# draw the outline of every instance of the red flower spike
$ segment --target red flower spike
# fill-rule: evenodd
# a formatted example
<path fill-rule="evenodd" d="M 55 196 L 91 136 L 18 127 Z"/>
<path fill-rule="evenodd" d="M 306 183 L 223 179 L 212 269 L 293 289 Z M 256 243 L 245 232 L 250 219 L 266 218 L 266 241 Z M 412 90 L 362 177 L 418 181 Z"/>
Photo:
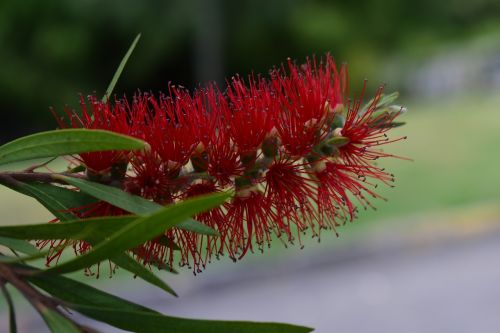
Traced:
<path fill-rule="evenodd" d="M 69 119 L 70 127 L 77 128 L 96 129 L 107 130 L 122 134 L 129 134 L 130 128 L 126 110 L 118 100 L 112 107 L 110 103 L 102 102 L 94 96 L 89 96 L 88 100 L 90 107 L 88 108 L 82 95 L 80 97 L 80 103 L 82 111 L 81 117 L 77 113 L 66 108 L 65 111 Z M 107 172 L 114 164 L 126 162 L 128 158 L 124 152 L 108 151 L 106 152 L 98 152 L 84 153 L 80 154 L 79 160 L 86 165 L 89 170 L 98 173 Z M 57 116 L 56 117 L 61 128 L 67 128 L 66 124 Z"/>
<path fill-rule="evenodd" d="M 285 70 L 275 70 L 272 75 L 272 84 L 278 93 L 283 108 L 276 120 L 276 127 L 285 149 L 293 156 L 304 156 L 310 153 L 317 144 L 326 138 L 329 128 L 330 117 L 328 112 L 327 103 L 336 85 L 335 81 L 340 80 L 329 64 L 324 66 L 322 62 L 318 65 L 315 58 L 299 68 L 290 59 L 288 62 L 289 76 L 285 75 Z"/>
<path fill-rule="evenodd" d="M 75 255 L 80 255 L 84 254 L 90 250 L 91 246 L 88 242 L 81 240 L 43 240 L 36 242 L 36 245 L 40 250 L 48 246 L 50 251 L 46 258 L 46 266 L 49 267 L 54 261 L 56 266 L 66 246 L 70 244 L 73 248 Z M 73 208 L 65 212 L 75 215 L 75 219 L 82 219 L 95 217 L 114 216 L 118 216 L 127 214 L 129 213 L 104 201 L 98 201 L 88 205 Z M 94 275 L 88 267 L 86 271 L 86 275 Z M 62 223 L 57 218 L 49 222 L 52 223 Z M 97 266 L 97 278 L 99 275 L 99 263 Z M 110 262 L 110 273 L 112 273 L 112 267 Z"/>
<path fill-rule="evenodd" d="M 298 235 L 309 226 L 314 226 L 315 221 L 313 202 L 309 199 L 314 198 L 316 189 L 315 183 L 304 169 L 304 164 L 295 163 L 293 160 L 277 160 L 272 163 L 265 174 L 266 190 L 266 196 L 271 203 L 276 213 L 276 219 L 277 229 L 284 232 L 291 242 L 292 236 L 290 224 L 295 224 L 298 230 Z"/>
<path fill-rule="evenodd" d="M 352 202 L 348 194 L 351 193 L 361 205 L 364 208 L 370 207 L 375 209 L 365 195 L 366 194 L 374 198 L 385 199 L 373 191 L 363 184 L 362 176 L 357 173 L 358 166 L 345 165 L 327 161 L 324 166 L 324 169 L 315 174 L 320 183 L 318 190 L 318 206 L 321 210 L 322 215 L 326 214 L 333 218 L 338 217 L 344 218 L 348 216 L 351 221 L 354 219 L 356 211 L 355 205 Z"/>
<path fill-rule="evenodd" d="M 181 103 L 183 108 L 191 110 L 189 118 L 190 121 L 193 125 L 195 134 L 198 140 L 199 140 L 205 148 L 211 143 L 214 135 L 218 130 L 217 128 L 221 123 L 219 107 L 217 105 L 217 100 L 220 93 L 218 89 L 212 83 L 205 88 L 206 89 L 196 90 L 191 97 L 188 93 L 182 94 L 182 98 L 179 98 L 179 103 Z"/>
<path fill-rule="evenodd" d="M 230 126 L 229 131 L 231 138 L 236 145 L 240 154 L 245 155 L 255 153 L 273 126 L 274 116 L 279 108 L 279 103 L 274 97 L 267 83 L 260 77 L 255 81 L 254 77 L 249 77 L 248 88 L 240 77 L 234 77 L 230 83 L 227 92 L 228 99 L 230 104 L 229 114 L 224 117 L 228 119 Z"/>
<path fill-rule="evenodd" d="M 365 86 L 359 99 L 349 106 L 347 116 L 343 127 L 340 132 L 343 137 L 349 138 L 349 142 L 345 145 L 339 148 L 341 158 L 343 159 L 344 163 L 353 167 L 357 173 L 366 177 L 377 179 L 388 185 L 393 179 L 392 175 L 379 168 L 372 165 L 373 161 L 383 157 L 399 157 L 394 155 L 382 152 L 378 147 L 391 143 L 405 139 L 406 137 L 390 140 L 386 133 L 391 128 L 391 124 L 400 113 L 396 112 L 392 115 L 384 113 L 374 117 L 374 113 L 382 94 L 383 89 L 382 85 L 377 91 L 374 100 L 364 113 L 360 114 L 360 109 L 362 97 L 366 86 Z"/>
<path fill-rule="evenodd" d="M 217 126 L 215 130 L 211 135 L 206 147 L 205 146 L 208 156 L 208 173 L 219 181 L 219 183 L 223 186 L 233 182 L 234 177 L 241 176 L 244 170 L 238 152 L 231 139 L 229 130 L 230 126 L 225 118 L 229 113 L 229 106 L 223 95 L 217 90 L 207 90 L 207 101 L 211 112 L 206 116 L 211 117 L 215 117 Z"/>
<path fill-rule="evenodd" d="M 130 162 L 135 175 L 128 177 L 125 181 L 125 189 L 132 193 L 162 204 L 173 203 L 172 187 L 179 184 L 180 180 L 174 180 L 178 173 L 172 174 L 168 167 L 159 157 L 155 152 L 149 152 L 147 153 L 134 154 L 135 158 Z"/>
<path fill-rule="evenodd" d="M 189 118 L 192 112 L 189 104 L 184 103 L 182 100 L 184 93 L 178 93 L 177 97 L 165 96 L 160 96 L 158 101 L 154 98 L 150 97 L 150 102 L 153 107 L 153 113 L 149 122 L 150 127 L 147 133 L 146 139 L 151 146 L 159 155 L 163 161 L 171 161 L 176 163 L 179 168 L 187 163 L 193 151 L 199 142 L 194 133 L 193 123 Z"/>
<path fill-rule="evenodd" d="M 196 215 L 194 218 L 219 232 L 219 236 L 215 237 L 207 235 L 201 235 L 180 230 L 180 232 L 196 237 L 196 240 L 189 244 L 197 244 L 197 248 L 190 249 L 194 265 L 199 268 L 200 264 L 204 267 L 209 262 L 214 254 L 217 257 L 227 251 L 230 257 L 234 259 L 235 257 L 230 246 L 227 243 L 229 239 L 228 235 L 229 227 L 227 222 L 225 210 L 223 205 L 206 212 Z M 205 180 L 191 185 L 185 190 L 183 198 L 189 198 L 219 192 L 220 188 L 212 181 Z M 201 262 L 196 262 L 197 257 Z M 183 261 L 187 261 L 185 258 Z"/>
<path fill-rule="evenodd" d="M 240 191 L 235 198 L 229 207 L 227 215 L 230 236 L 229 243 L 233 253 L 238 254 L 238 259 L 242 259 L 249 250 L 253 251 L 253 242 L 257 244 L 262 252 L 266 243 L 270 247 L 272 230 L 273 212 L 272 214 L 270 203 L 260 191 L 249 188 Z"/>
<path fill-rule="evenodd" d="M 228 189 L 235 190 L 236 194 L 231 202 L 193 217 L 220 233 L 218 238 L 173 228 L 132 250 L 136 259 L 148 266 L 173 266 L 174 262 L 191 267 L 195 273 L 201 271 L 210 260 L 226 253 L 234 260 L 241 259 L 250 251 L 269 246 L 274 236 L 282 237 L 292 244 L 307 228 L 317 237 L 323 229 L 335 229 L 339 223 L 354 219 L 357 212 L 356 205 L 366 208 L 372 207 L 368 197 L 384 199 L 373 191 L 379 181 L 390 185 L 393 176 L 372 163 L 378 158 L 393 156 L 379 150 L 381 146 L 398 140 L 389 140 L 386 135 L 398 113 L 378 110 L 382 89 L 378 90 L 373 103 L 361 112 L 361 98 L 348 102 L 348 77 L 345 65 L 338 70 L 329 53 L 323 60 L 310 59 L 300 67 L 289 60 L 287 65 L 272 71 L 270 80 L 251 76 L 245 81 L 239 77 L 232 78 L 224 95 L 213 83 L 190 94 L 186 89 L 170 86 L 167 95 L 136 94 L 130 102 L 123 98 L 106 104 L 91 95 L 87 106 L 81 98 L 82 116 L 68 111 L 71 127 L 102 129 L 133 136 L 147 141 L 151 147 L 150 151 L 87 153 L 81 155 L 80 160 L 87 165 L 92 180 L 106 183 L 112 179 L 127 192 L 161 204 L 173 203 L 192 197 Z M 101 202 L 70 210 L 78 217 L 126 214 L 120 209 Z M 67 241 L 39 242 L 52 247 L 55 252 L 48 256 L 47 263 L 58 260 L 60 252 L 54 247 Z M 87 252 L 91 245 L 84 242 L 71 243 L 77 253 Z M 58 119 L 62 128 L 67 126 Z"/>

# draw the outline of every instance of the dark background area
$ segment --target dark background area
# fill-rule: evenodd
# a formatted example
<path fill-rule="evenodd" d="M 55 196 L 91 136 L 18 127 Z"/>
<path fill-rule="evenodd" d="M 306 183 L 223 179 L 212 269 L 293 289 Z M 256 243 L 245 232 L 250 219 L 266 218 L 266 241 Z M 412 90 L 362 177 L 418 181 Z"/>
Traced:
<path fill-rule="evenodd" d="M 339 62 L 349 61 L 352 81 L 358 88 L 363 78 L 369 78 L 371 88 L 382 82 L 390 82 L 389 89 L 400 89 L 410 97 L 416 96 L 411 86 L 400 84 L 415 66 L 426 62 L 431 54 L 451 43 L 459 43 L 490 32 L 500 31 L 500 0 L 405 1 L 387 0 L 335 1 L 277 0 L 273 1 L 255 0 L 227 1 L 223 0 L 151 1 L 105 1 L 89 0 L 79 1 L 33 0 L 15 1 L 1 0 L 0 5 L 0 88 L 1 112 L 0 143 L 27 133 L 54 128 L 55 124 L 48 110 L 50 105 L 61 111 L 64 105 L 77 106 L 78 94 L 103 93 L 119 62 L 136 34 L 142 32 L 142 38 L 125 71 L 115 93 L 130 96 L 139 89 L 145 91 L 165 90 L 169 82 L 193 88 L 201 82 L 214 80 L 220 83 L 235 73 L 247 74 L 252 71 L 264 73 L 289 57 L 302 60 L 309 55 L 331 52 Z"/>

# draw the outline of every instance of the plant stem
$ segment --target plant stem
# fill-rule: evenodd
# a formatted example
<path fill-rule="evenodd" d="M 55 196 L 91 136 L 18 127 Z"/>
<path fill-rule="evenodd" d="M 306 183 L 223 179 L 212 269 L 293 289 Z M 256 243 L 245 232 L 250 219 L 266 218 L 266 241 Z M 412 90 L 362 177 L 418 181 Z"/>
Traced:
<path fill-rule="evenodd" d="M 47 308 L 49 308 L 56 312 L 67 320 L 74 324 L 82 333 L 97 333 L 95 330 L 79 324 L 61 312 L 58 306 L 63 304 L 54 298 L 44 295 L 20 277 L 12 266 L 7 264 L 0 264 L 0 283 L 4 284 L 7 282 L 16 288 L 30 303 L 41 315 Z"/>

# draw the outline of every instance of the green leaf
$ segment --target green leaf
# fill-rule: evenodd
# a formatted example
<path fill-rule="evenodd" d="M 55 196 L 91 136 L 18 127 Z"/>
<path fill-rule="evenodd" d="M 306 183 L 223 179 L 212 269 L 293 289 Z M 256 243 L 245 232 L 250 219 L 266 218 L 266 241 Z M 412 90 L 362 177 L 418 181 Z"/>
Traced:
<path fill-rule="evenodd" d="M 102 321 L 121 329 L 137 332 L 157 332 L 180 333 L 287 333 L 304 333 L 311 332 L 313 329 L 307 327 L 278 323 L 273 323 L 232 321 L 199 320 L 167 316 L 159 314 L 98 307 L 73 304 L 67 304 L 67 306 L 87 316 L 97 320 Z"/>
<path fill-rule="evenodd" d="M 61 275 L 43 274 L 30 274 L 25 276 L 27 280 L 48 293 L 61 300 L 69 303 L 93 306 L 97 306 L 105 308 L 118 308 L 123 310 L 153 313 L 159 313 L 155 311 L 102 291 L 91 286 Z M 33 268 L 33 272 L 42 272 L 39 269 Z"/>
<path fill-rule="evenodd" d="M 147 282 L 160 288 L 172 295 L 176 297 L 178 296 L 176 292 L 167 284 L 152 272 L 125 253 L 122 253 L 118 255 L 111 258 L 111 261 L 123 268 L 131 272 Z"/>
<path fill-rule="evenodd" d="M 87 152 L 117 150 L 131 150 L 146 149 L 149 145 L 141 140 L 108 131 L 100 130 L 76 129 L 64 129 L 37 133 L 20 138 L 0 146 L 0 165 L 8 163 L 21 161 L 38 158 L 66 155 Z"/>
<path fill-rule="evenodd" d="M 173 242 L 173 240 L 163 235 L 158 239 L 158 242 L 163 245 L 168 247 L 172 247 L 173 250 L 181 250 L 181 249 L 178 245 Z"/>
<path fill-rule="evenodd" d="M 117 82 L 128 60 L 136 46 L 142 34 L 138 34 L 135 38 L 119 65 L 111 81 L 106 90 L 106 94 L 103 96 L 102 100 L 103 102 L 107 102 L 112 93 Z"/>
<path fill-rule="evenodd" d="M 73 323 L 56 311 L 49 308 L 45 306 L 41 306 L 38 310 L 40 314 L 43 318 L 52 333 L 79 333 L 81 332 Z"/>
<path fill-rule="evenodd" d="M 37 248 L 27 241 L 24 240 L 5 237 L 0 237 L 0 245 L 2 245 L 14 250 L 17 251 L 30 255 L 38 254 L 39 252 Z"/>
<path fill-rule="evenodd" d="M 48 272 L 66 273 L 88 267 L 107 258 L 111 258 L 120 253 L 137 246 L 164 233 L 167 230 L 177 225 L 183 221 L 188 217 L 217 206 L 226 200 L 230 195 L 226 193 L 218 193 L 206 196 L 201 196 L 190 199 L 168 206 L 157 212 L 151 215 L 140 218 L 132 222 L 109 237 L 105 241 L 98 244 L 90 251 L 85 254 L 47 270 Z"/>
<path fill-rule="evenodd" d="M 48 249 L 50 250 L 42 251 L 38 251 L 38 253 L 27 256 L 7 257 L 9 256 L 0 256 L 0 263 L 11 264 L 19 263 L 23 263 L 39 259 L 47 256 L 52 250 Z M 59 247 L 55 248 L 56 250 L 60 249 L 64 249 L 67 245 L 66 244 Z"/>
<path fill-rule="evenodd" d="M 60 187 L 48 184 L 36 183 L 26 183 L 18 182 L 20 192 L 30 196 L 36 199 L 55 216 L 60 220 L 72 220 L 78 218 L 69 209 L 83 206 L 97 201 L 93 198 L 85 195 L 81 193 Z"/>
<path fill-rule="evenodd" d="M 70 169 L 68 169 L 67 173 L 77 173 L 86 171 L 86 166 L 82 164 L 79 165 Z"/>
<path fill-rule="evenodd" d="M 5 284 L 0 282 L 0 287 L 5 298 L 8 306 L 9 312 L 9 332 L 12 333 L 17 333 L 17 328 L 15 310 L 11 295 L 10 294 L 6 288 Z"/>
<path fill-rule="evenodd" d="M 98 201 L 93 197 L 84 193 L 59 186 L 50 184 L 33 182 L 31 183 L 24 183 L 34 188 L 39 192 L 43 192 L 44 195 L 52 197 L 52 199 L 57 201 L 59 204 L 55 208 L 66 210 L 90 205 Z M 72 214 L 72 219 L 75 219 L 73 215 Z"/>
<path fill-rule="evenodd" d="M 79 188 L 81 191 L 129 212 L 139 215 L 147 215 L 158 211 L 164 208 L 164 206 L 135 195 L 130 194 L 118 188 L 77 178 L 60 175 L 56 175 L 55 177 L 69 184 Z M 190 218 L 177 226 L 182 229 L 198 233 L 212 235 L 218 235 L 218 233 L 213 229 L 204 224 Z"/>
<path fill-rule="evenodd" d="M 70 221 L 62 223 L 47 223 L 24 225 L 0 226 L 0 236 L 9 237 L 19 239 L 36 239 L 40 240 L 63 239 L 85 240 L 91 235 L 101 234 L 108 235 L 127 225 L 139 217 L 130 215 L 120 216 L 100 217 Z"/>
<path fill-rule="evenodd" d="M 69 307 L 87 316 L 112 325 L 118 328 L 139 332 L 157 332 L 180 333 L 232 333 L 236 332 L 241 333 L 301 333 L 312 332 L 312 328 L 288 324 L 255 322 L 202 320 L 191 319 L 167 316 L 159 314 L 131 311 L 71 304 L 68 304 Z"/>
<path fill-rule="evenodd" d="M 235 332 L 242 333 L 250 332 L 255 333 L 300 333 L 313 331 L 310 328 L 278 323 L 263 323 L 236 321 L 224 321 L 196 320 L 165 316 L 153 310 L 99 290 L 90 286 L 59 275 L 26 275 L 29 281 L 55 297 L 65 302 L 65 305 L 87 316 L 126 330 L 141 332 L 159 332 L 180 333 L 184 332 L 195 333 L 231 333 Z"/>
<path fill-rule="evenodd" d="M 378 124 L 375 124 L 371 127 L 380 128 L 393 128 L 400 127 L 406 124 L 406 122 L 393 122 L 386 124 L 385 124 L 382 122 Z"/>
<path fill-rule="evenodd" d="M 374 107 L 377 109 L 385 108 L 386 107 L 393 103 L 399 96 L 399 92 L 392 92 L 394 93 L 386 94 L 381 94 L 376 106 Z M 363 106 L 360 110 L 360 114 L 363 114 L 371 107 L 374 102 L 374 98 L 373 98 Z"/>
<path fill-rule="evenodd" d="M 163 206 L 138 196 L 130 194 L 116 187 L 104 185 L 99 183 L 77 178 L 70 177 L 62 175 L 56 175 L 55 177 L 69 184 L 79 188 L 83 192 L 88 194 L 96 198 L 107 202 L 117 207 L 138 215 L 148 215 L 163 208 Z"/>
<path fill-rule="evenodd" d="M 77 216 L 71 213 L 71 209 L 89 205 L 99 201 L 94 198 L 84 193 L 68 189 L 63 187 L 50 184 L 33 182 L 27 183 L 17 181 L 6 185 L 10 188 L 25 195 L 35 198 L 39 202 L 60 220 L 62 221 L 69 220 L 73 220 L 77 218 Z"/>
<path fill-rule="evenodd" d="M 16 238 L 11 240 L 26 239 L 66 239 L 83 240 L 87 241 L 92 245 L 98 244 L 111 234 L 124 227 L 139 217 L 136 216 L 119 216 L 115 217 L 103 217 L 49 224 L 39 224 L 16 226 L 6 226 L 0 227 L 0 235 Z M 148 269 L 125 253 L 122 253 L 110 259 L 114 263 L 136 275 L 142 279 L 176 296 L 174 290 Z M 0 258 L 0 261 L 11 262 L 19 262 L 29 258 Z M 38 258 L 45 256 L 47 252 L 36 252 L 39 253 Z M 176 271 L 167 266 L 167 271 L 177 273 Z"/>

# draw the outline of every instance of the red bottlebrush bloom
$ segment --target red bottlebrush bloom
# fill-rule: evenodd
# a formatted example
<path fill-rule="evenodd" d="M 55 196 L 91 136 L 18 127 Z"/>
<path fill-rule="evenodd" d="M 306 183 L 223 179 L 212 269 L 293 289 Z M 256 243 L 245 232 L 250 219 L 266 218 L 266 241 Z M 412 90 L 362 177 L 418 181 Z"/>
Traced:
<path fill-rule="evenodd" d="M 372 184 L 363 185 L 362 175 L 356 172 L 360 169 L 358 166 L 352 166 L 328 161 L 324 162 L 323 169 L 315 173 L 319 181 L 318 194 L 317 200 L 321 215 L 334 218 L 340 218 L 346 220 L 347 216 L 352 221 L 355 216 L 356 209 L 349 196 L 350 193 L 364 208 L 370 207 L 374 208 L 370 202 L 365 196 L 366 194 L 374 198 L 384 199 L 368 187 Z"/>
<path fill-rule="evenodd" d="M 208 117 L 215 117 L 216 130 L 211 135 L 206 147 L 205 147 L 208 157 L 208 173 L 219 181 L 221 185 L 226 185 L 232 182 L 235 177 L 242 175 L 244 169 L 241 163 L 240 157 L 237 150 L 232 141 L 227 122 L 225 116 L 230 113 L 228 104 L 225 98 L 218 90 L 212 88 L 207 90 L 207 100 L 210 111 L 206 113 Z"/>
<path fill-rule="evenodd" d="M 382 169 L 372 165 L 373 161 L 383 157 L 398 157 L 384 152 L 379 147 L 384 145 L 405 139 L 405 137 L 390 140 L 386 133 L 392 128 L 391 124 L 402 112 L 382 112 L 376 115 L 377 105 L 382 95 L 383 87 L 380 87 L 377 91 L 374 99 L 365 112 L 360 112 L 362 96 L 351 105 L 349 105 L 344 125 L 340 130 L 340 135 L 349 139 L 349 142 L 339 148 L 340 155 L 345 164 L 352 166 L 358 174 L 367 177 L 377 179 L 388 185 L 393 180 L 393 176 Z"/>
<path fill-rule="evenodd" d="M 329 61 L 325 66 L 322 62 L 318 65 L 314 57 L 312 61 L 308 59 L 306 64 L 299 67 L 290 60 L 288 61 L 289 75 L 287 76 L 284 69 L 273 72 L 272 83 L 279 95 L 282 105 L 282 109 L 276 120 L 276 127 L 284 147 L 292 156 L 304 156 L 310 153 L 317 144 L 323 140 L 330 130 L 328 125 L 331 120 L 327 103 L 330 99 L 336 103 L 335 88 L 339 87 L 339 77 Z"/>
<path fill-rule="evenodd" d="M 46 266 L 49 267 L 54 262 L 57 264 L 66 246 L 71 246 L 75 254 L 79 255 L 84 254 L 89 251 L 92 247 L 89 243 L 83 240 L 70 240 L 62 239 L 60 240 L 44 240 L 36 242 L 36 246 L 41 249 L 48 247 L 49 249 L 49 253 L 46 258 Z M 66 212 L 73 214 L 75 219 L 80 219 L 96 217 L 112 216 L 116 216 L 128 214 L 128 212 L 102 201 L 98 201 L 80 207 L 76 207 Z M 60 223 L 60 219 L 54 219 L 49 223 Z M 93 275 L 90 269 L 86 269 L 86 275 Z M 97 276 L 99 276 L 99 264 L 97 270 Z"/>
<path fill-rule="evenodd" d="M 181 100 L 187 93 L 179 92 L 176 97 L 168 96 L 160 96 L 158 102 L 155 98 L 150 98 L 150 102 L 153 107 L 153 113 L 150 117 L 149 122 L 149 129 L 147 132 L 146 139 L 151 146 L 159 155 L 163 161 L 171 161 L 178 165 L 179 168 L 187 163 L 193 151 L 199 142 L 194 132 L 194 124 L 189 118 L 192 112 L 189 106 Z"/>
<path fill-rule="evenodd" d="M 218 131 L 218 127 L 221 123 L 221 117 L 220 110 L 217 103 L 220 92 L 213 84 L 211 84 L 204 89 L 196 90 L 192 95 L 186 94 L 179 96 L 179 103 L 182 103 L 184 109 L 188 109 L 191 110 L 189 118 L 190 122 L 193 123 L 195 134 L 198 140 L 206 147 L 212 142 L 214 134 Z"/>
<path fill-rule="evenodd" d="M 202 235 L 176 228 L 172 228 L 132 250 L 133 255 L 145 265 L 167 265 L 172 267 L 175 261 L 198 272 L 213 258 L 226 254 L 233 260 L 240 259 L 256 247 L 262 250 L 276 237 L 283 237 L 287 242 L 301 241 L 300 236 L 307 228 L 316 236 L 324 229 L 336 229 L 338 221 L 354 220 L 359 205 L 365 208 L 372 206 L 367 197 L 382 198 L 372 190 L 378 185 L 371 183 L 374 179 L 387 184 L 392 181 L 393 176 L 372 163 L 378 158 L 392 156 L 379 150 L 380 146 L 399 140 L 388 140 L 386 134 L 399 112 L 381 112 L 380 105 L 381 89 L 369 107 L 361 109 L 361 98 L 352 103 L 348 101 L 347 72 L 345 65 L 338 72 L 332 57 L 328 54 L 323 60 L 309 59 L 301 67 L 289 60 L 288 65 L 272 71 L 269 81 L 260 76 L 250 76 L 246 82 L 239 77 L 231 78 L 224 94 L 213 83 L 190 94 L 186 89 L 169 86 L 168 95 L 136 94 L 131 101 L 119 99 L 106 104 L 93 97 L 89 98 L 89 107 L 82 101 L 82 115 L 70 114 L 72 127 L 109 130 L 146 140 L 151 147 L 150 151 L 81 153 L 80 159 L 88 168 L 92 180 L 121 187 L 124 191 L 161 204 L 170 204 L 195 196 L 229 190 L 236 192 L 233 201 L 193 217 L 219 232 L 219 237 Z M 125 214 L 124 210 L 100 202 L 91 206 L 73 209 L 77 217 L 84 217 Z M 85 252 L 91 246 L 83 241 L 74 244 L 75 252 Z M 56 260 L 61 253 L 54 253 L 47 261 Z"/>
<path fill-rule="evenodd" d="M 134 174 L 125 180 L 125 189 L 132 194 L 139 195 L 145 198 L 150 199 L 161 204 L 165 204 L 173 202 L 172 187 L 180 182 L 179 180 L 175 180 L 177 173 L 173 174 L 168 169 L 167 163 L 162 162 L 158 155 L 153 152 L 136 154 L 131 163 Z"/>
<path fill-rule="evenodd" d="M 180 261 L 181 265 L 193 266 L 194 272 L 200 272 L 211 259 L 214 254 L 217 258 L 227 250 L 231 258 L 234 258 L 230 248 L 226 243 L 229 238 L 227 221 L 224 206 L 221 206 L 195 216 L 195 219 L 218 231 L 220 235 L 216 237 L 208 235 L 203 235 L 177 229 L 166 232 L 176 239 L 180 248 Z M 220 192 L 220 188 L 213 182 L 208 180 L 203 180 L 199 182 L 191 185 L 184 191 L 183 198 L 190 198 L 202 195 Z"/>
<path fill-rule="evenodd" d="M 270 204 L 261 191 L 253 188 L 240 189 L 230 206 L 227 215 L 227 222 L 230 229 L 230 235 L 229 244 L 232 253 L 239 254 L 238 259 L 243 258 L 249 249 L 253 252 L 253 242 L 255 242 L 262 251 L 266 243 L 269 247 L 270 245 L 272 234 L 272 227 L 273 215 Z"/>
<path fill-rule="evenodd" d="M 244 170 L 240 160 L 240 156 L 234 147 L 230 143 L 227 133 L 220 132 L 214 139 L 214 140 L 208 148 L 207 146 L 208 162 L 208 173 L 220 182 L 223 186 L 233 182 L 234 178 L 241 175 Z"/>
<path fill-rule="evenodd" d="M 316 185 L 309 173 L 305 171 L 305 165 L 297 163 L 292 160 L 277 160 L 272 163 L 265 174 L 266 190 L 266 195 L 276 213 L 275 215 L 278 231 L 282 231 L 287 235 L 289 240 L 293 240 L 291 228 L 292 224 L 296 225 L 298 231 L 302 231 L 309 226 L 314 226 L 315 215 L 313 203 L 310 198 L 314 198 Z M 300 236 L 300 232 L 296 233 Z"/>
<path fill-rule="evenodd" d="M 228 119 L 229 125 L 229 132 L 232 139 L 236 145 L 241 156 L 255 153 L 273 127 L 273 121 L 275 115 L 279 109 L 279 104 L 273 93 L 266 82 L 261 77 L 256 80 L 252 77 L 249 77 L 248 88 L 241 78 L 237 77 L 232 79 L 230 86 L 228 87 L 227 94 L 230 105 L 229 114 L 224 117 Z"/>
<path fill-rule="evenodd" d="M 82 96 L 80 102 L 82 112 L 81 116 L 67 109 L 65 110 L 70 120 L 70 126 L 74 128 L 81 128 L 107 130 L 126 135 L 130 133 L 130 123 L 127 111 L 123 104 L 118 100 L 113 106 L 109 103 L 102 102 L 94 96 L 89 96 L 88 101 L 90 105 L 88 108 Z M 84 153 L 80 154 L 80 159 L 90 171 L 97 173 L 101 173 L 110 169 L 115 164 L 128 160 L 127 153 L 120 151 L 107 151 L 105 152 L 98 152 Z M 60 127 L 65 128 L 66 124 L 56 115 Z"/>

